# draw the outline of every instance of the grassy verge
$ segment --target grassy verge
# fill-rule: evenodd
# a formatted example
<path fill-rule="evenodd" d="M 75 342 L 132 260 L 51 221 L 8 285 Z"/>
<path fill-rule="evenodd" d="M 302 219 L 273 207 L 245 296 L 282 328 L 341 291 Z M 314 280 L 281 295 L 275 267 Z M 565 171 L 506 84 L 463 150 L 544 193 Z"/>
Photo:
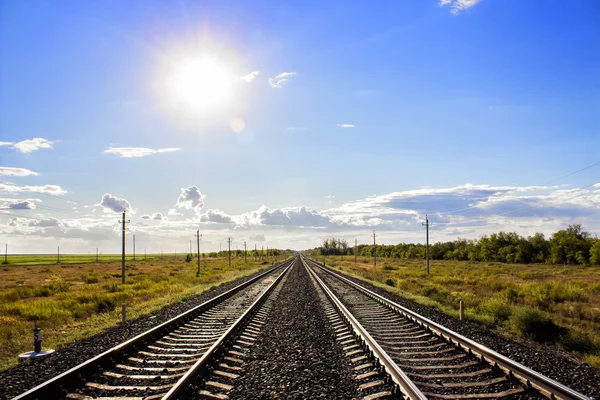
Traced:
<path fill-rule="evenodd" d="M 226 258 L 206 258 L 202 260 L 200 277 L 196 277 L 197 266 L 194 262 L 186 263 L 183 257 L 166 257 L 135 261 L 129 260 L 126 266 L 126 285 L 121 285 L 121 263 L 108 261 L 99 263 L 46 265 L 1 265 L 0 270 L 0 371 L 16 364 L 17 354 L 32 350 L 32 329 L 36 326 L 43 330 L 44 348 L 58 348 L 79 339 L 95 334 L 119 323 L 121 318 L 121 304 L 127 304 L 128 319 L 133 319 L 207 290 L 214 286 L 251 274 L 269 265 L 249 258 L 247 264 L 241 259 L 234 259 L 230 268 Z"/>
<path fill-rule="evenodd" d="M 571 352 L 592 366 L 600 368 L 600 266 L 556 266 L 541 264 L 522 265 L 514 264 L 473 263 L 456 261 L 431 261 L 431 273 L 427 276 L 423 260 L 379 259 L 375 269 L 370 258 L 359 258 L 358 263 L 354 264 L 354 257 L 326 257 L 326 263 L 347 274 L 363 279 L 392 292 L 437 309 L 452 316 L 458 317 L 459 302 L 462 300 L 466 308 L 465 315 L 467 319 L 494 329 L 503 334 L 527 337 L 541 343 L 549 343 Z"/>

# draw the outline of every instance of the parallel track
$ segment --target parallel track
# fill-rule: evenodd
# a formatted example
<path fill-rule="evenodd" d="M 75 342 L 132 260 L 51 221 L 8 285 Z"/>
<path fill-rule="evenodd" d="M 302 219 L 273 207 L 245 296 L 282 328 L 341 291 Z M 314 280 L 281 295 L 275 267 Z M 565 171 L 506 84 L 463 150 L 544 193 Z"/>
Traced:
<path fill-rule="evenodd" d="M 339 310 L 372 353 L 377 362 L 381 363 L 405 396 L 411 399 L 494 399 L 498 398 L 527 399 L 551 398 L 564 399 L 591 400 L 589 398 L 502 355 L 407 309 L 363 287 L 307 258 L 303 257 L 305 265 L 317 279 Z"/>
<path fill-rule="evenodd" d="M 13 400 L 54 399 L 72 399 L 85 400 L 94 398 L 144 399 L 174 399 L 188 396 L 193 383 L 219 353 L 220 349 L 236 334 L 255 313 L 277 283 L 292 264 L 293 260 L 288 260 L 248 281 L 122 344 L 117 346 L 18 396 Z"/>

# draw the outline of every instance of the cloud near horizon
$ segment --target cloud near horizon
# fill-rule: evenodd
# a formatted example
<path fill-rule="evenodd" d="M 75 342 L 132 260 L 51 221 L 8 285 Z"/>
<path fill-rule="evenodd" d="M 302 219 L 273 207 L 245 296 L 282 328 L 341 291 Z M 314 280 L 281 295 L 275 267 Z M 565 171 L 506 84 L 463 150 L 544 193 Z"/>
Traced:
<path fill-rule="evenodd" d="M 106 154 L 115 154 L 122 158 L 139 158 L 148 156 L 160 153 L 175 152 L 181 150 L 181 148 L 165 148 L 155 149 L 139 147 L 111 147 L 103 152 Z"/>
<path fill-rule="evenodd" d="M 0 165 L 0 176 L 12 176 L 16 177 L 31 176 L 36 176 L 40 175 L 38 173 L 24 168 L 12 167 L 1 167 Z"/>

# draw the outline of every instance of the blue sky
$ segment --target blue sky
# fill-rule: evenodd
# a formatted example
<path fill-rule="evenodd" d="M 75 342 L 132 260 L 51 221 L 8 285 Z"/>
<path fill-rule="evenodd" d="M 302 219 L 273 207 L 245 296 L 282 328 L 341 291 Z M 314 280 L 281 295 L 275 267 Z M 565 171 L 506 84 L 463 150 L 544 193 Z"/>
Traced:
<path fill-rule="evenodd" d="M 118 211 L 130 209 L 131 230 L 149 251 L 184 251 L 196 228 L 204 231 L 204 249 L 213 250 L 229 236 L 239 245 L 245 240 L 258 246 L 308 248 L 331 236 L 367 242 L 372 229 L 379 231 L 381 242 L 424 241 L 420 221 L 427 212 L 434 223 L 433 240 L 474 237 L 500 230 L 549 233 L 576 222 L 593 232 L 600 232 L 600 186 L 582 188 L 600 180 L 600 165 L 557 181 L 553 180 L 600 161 L 600 5 L 597 1 L 450 0 L 344 3 L 337 2 L 65 1 L 0 1 L 0 235 L 17 252 L 51 252 L 57 244 L 70 252 L 118 251 Z M 202 67 L 207 56 L 216 68 Z M 186 65 L 193 65 L 189 74 L 182 73 Z"/>

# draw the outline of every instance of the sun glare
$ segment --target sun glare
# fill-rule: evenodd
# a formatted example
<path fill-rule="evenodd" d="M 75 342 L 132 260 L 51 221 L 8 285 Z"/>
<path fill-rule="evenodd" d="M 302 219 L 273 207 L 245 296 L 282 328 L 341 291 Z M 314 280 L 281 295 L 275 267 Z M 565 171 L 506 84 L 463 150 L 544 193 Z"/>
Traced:
<path fill-rule="evenodd" d="M 202 109 L 221 105 L 229 101 L 231 94 L 231 88 L 234 82 L 233 74 L 227 67 L 214 58 L 205 56 L 185 61 L 176 66 L 169 77 L 168 85 L 175 101 L 188 107 Z"/>

